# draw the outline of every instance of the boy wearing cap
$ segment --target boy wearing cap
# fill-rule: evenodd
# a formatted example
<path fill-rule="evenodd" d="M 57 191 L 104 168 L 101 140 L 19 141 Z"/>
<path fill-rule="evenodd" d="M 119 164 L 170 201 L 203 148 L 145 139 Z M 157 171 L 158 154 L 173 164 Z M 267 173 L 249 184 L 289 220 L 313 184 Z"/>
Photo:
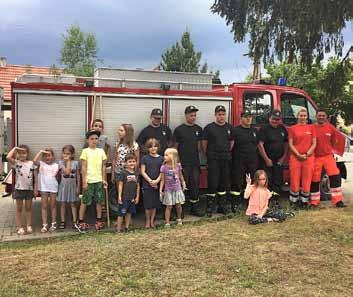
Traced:
<path fill-rule="evenodd" d="M 208 173 L 207 215 L 212 216 L 216 209 L 216 202 L 218 202 L 219 210 L 223 213 L 228 213 L 230 209 L 227 206 L 226 192 L 228 185 L 229 174 L 230 168 L 231 152 L 233 144 L 233 139 L 232 126 L 226 122 L 226 110 L 224 106 L 220 105 L 215 107 L 215 121 L 207 125 L 204 130 L 202 145 L 207 157 Z"/>
<path fill-rule="evenodd" d="M 154 138 L 158 140 L 160 145 L 158 153 L 163 156 L 165 149 L 169 147 L 172 143 L 172 132 L 168 126 L 161 123 L 162 121 L 163 113 L 161 109 L 156 108 L 151 111 L 151 124 L 144 128 L 140 133 L 137 139 L 138 143 L 143 150 L 148 139 Z"/>
<path fill-rule="evenodd" d="M 273 110 L 270 114 L 269 120 L 269 124 L 263 126 L 259 131 L 258 138 L 259 136 L 259 144 L 258 146 L 259 152 L 262 158 L 262 164 L 268 175 L 269 179 L 269 187 L 273 192 L 273 197 L 278 196 L 280 192 L 282 186 L 283 180 L 283 168 L 282 166 L 288 152 L 288 133 L 285 127 L 281 123 L 281 112 L 278 110 Z"/>
<path fill-rule="evenodd" d="M 97 148 L 97 144 L 100 133 L 94 130 L 86 133 L 86 139 L 89 147 L 83 149 L 80 157 L 82 165 L 81 164 L 82 169 L 83 197 L 79 212 L 79 224 L 76 229 L 81 233 L 88 231 L 88 224 L 84 223 L 84 218 L 87 206 L 91 205 L 91 204 L 94 199 L 96 203 L 97 219 L 95 227 L 97 231 L 103 228 L 104 224 L 102 220 L 102 204 L 104 201 L 103 187 L 106 188 L 107 186 L 106 171 L 105 164 L 107 157 L 103 149 Z"/>
<path fill-rule="evenodd" d="M 196 203 L 198 202 L 199 190 L 200 166 L 199 153 L 201 149 L 202 132 L 202 128 L 195 123 L 197 111 L 200 111 L 194 106 L 187 106 L 185 109 L 185 122 L 176 128 L 174 132 L 175 146 L 178 150 L 185 180 L 188 188 L 188 195 L 186 195 L 187 200 L 190 204 L 190 213 L 197 214 Z"/>
<path fill-rule="evenodd" d="M 236 213 L 236 207 L 240 202 L 239 198 L 241 193 L 245 187 L 245 175 L 249 173 L 253 179 L 257 166 L 257 147 L 258 143 L 257 136 L 257 132 L 255 128 L 251 126 L 252 124 L 252 114 L 250 110 L 245 109 L 241 114 L 240 124 L 233 129 L 234 137 L 234 144 L 232 152 L 232 172 L 231 193 L 232 201 L 231 199 L 232 211 Z"/>

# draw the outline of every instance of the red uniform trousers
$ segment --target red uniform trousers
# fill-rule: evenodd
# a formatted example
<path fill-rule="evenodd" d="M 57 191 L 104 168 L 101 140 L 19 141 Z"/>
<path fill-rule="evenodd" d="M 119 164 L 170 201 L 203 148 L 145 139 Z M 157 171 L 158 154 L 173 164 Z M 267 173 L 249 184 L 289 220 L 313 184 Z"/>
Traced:
<path fill-rule="evenodd" d="M 315 163 L 313 175 L 312 180 L 310 205 L 320 205 L 320 184 L 322 172 L 323 168 L 324 169 L 329 178 L 330 184 L 331 200 L 332 204 L 336 205 L 336 203 L 342 201 L 343 197 L 341 185 L 341 178 L 339 169 L 337 167 L 336 162 L 333 155 L 329 155 L 321 156 L 315 158 Z"/>
<path fill-rule="evenodd" d="M 290 195 L 289 197 L 292 202 L 297 202 L 298 200 L 302 200 L 302 202 L 309 202 L 311 182 L 313 174 L 315 157 L 313 155 L 302 161 L 298 160 L 298 158 L 291 154 L 289 162 L 290 178 Z"/>

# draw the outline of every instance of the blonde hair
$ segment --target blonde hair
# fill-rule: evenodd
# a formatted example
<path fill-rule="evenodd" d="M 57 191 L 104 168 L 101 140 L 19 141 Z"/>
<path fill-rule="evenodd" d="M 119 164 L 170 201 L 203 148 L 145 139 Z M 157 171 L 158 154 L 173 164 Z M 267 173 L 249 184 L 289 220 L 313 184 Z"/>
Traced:
<path fill-rule="evenodd" d="M 254 185 L 257 186 L 259 185 L 259 179 L 261 175 L 264 175 L 266 179 L 265 187 L 269 186 L 268 185 L 268 177 L 265 171 L 263 170 L 257 170 L 254 175 Z"/>
<path fill-rule="evenodd" d="M 303 112 L 305 112 L 308 116 L 308 110 L 306 108 L 302 107 L 303 108 L 300 108 L 296 114 L 296 118 L 298 118 L 300 113 Z"/>
<path fill-rule="evenodd" d="M 166 149 L 164 154 L 167 155 L 171 155 L 171 161 L 172 169 L 176 169 L 177 165 L 179 162 L 179 156 L 178 151 L 174 148 L 168 148 Z"/>

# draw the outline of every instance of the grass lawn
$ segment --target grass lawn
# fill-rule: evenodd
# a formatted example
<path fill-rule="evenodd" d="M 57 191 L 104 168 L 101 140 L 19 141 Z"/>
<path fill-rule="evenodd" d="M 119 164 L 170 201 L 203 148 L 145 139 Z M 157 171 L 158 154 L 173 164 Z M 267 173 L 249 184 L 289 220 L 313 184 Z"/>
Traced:
<path fill-rule="evenodd" d="M 299 212 L 296 217 L 283 223 L 275 223 L 253 226 L 248 225 L 244 216 L 217 222 L 208 222 L 163 230 L 148 232 L 142 231 L 118 235 L 107 233 L 64 238 L 47 241 L 8 244 L 0 246 L 0 296 L 196 296 L 331 296 L 353 296 L 353 206 L 343 209 L 327 209 Z"/>

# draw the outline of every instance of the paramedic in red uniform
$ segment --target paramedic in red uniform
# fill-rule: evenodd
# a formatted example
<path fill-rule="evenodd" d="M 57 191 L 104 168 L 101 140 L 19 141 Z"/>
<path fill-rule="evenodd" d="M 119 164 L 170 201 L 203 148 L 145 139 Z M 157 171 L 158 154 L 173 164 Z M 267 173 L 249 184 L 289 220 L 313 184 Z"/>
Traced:
<path fill-rule="evenodd" d="M 316 131 L 317 143 L 315 151 L 315 163 L 311 186 L 311 197 L 310 204 L 317 207 L 320 203 L 320 182 L 323 169 L 324 169 L 329 178 L 331 198 L 332 204 L 338 207 L 345 207 L 343 201 L 343 196 L 341 186 L 341 178 L 339 169 L 338 169 L 333 155 L 334 151 L 333 147 L 336 144 L 339 132 L 327 120 L 327 113 L 323 110 L 318 110 L 316 116 L 317 122 L 314 126 Z"/>
<path fill-rule="evenodd" d="M 303 206 L 308 205 L 310 196 L 310 190 L 315 158 L 314 156 L 314 152 L 316 145 L 316 134 L 314 125 L 307 124 L 308 114 L 306 108 L 301 108 L 297 114 L 298 123 L 289 129 L 289 146 L 291 154 L 290 155 L 289 165 L 290 173 L 290 193 L 289 198 L 291 202 L 298 206 Z"/>

